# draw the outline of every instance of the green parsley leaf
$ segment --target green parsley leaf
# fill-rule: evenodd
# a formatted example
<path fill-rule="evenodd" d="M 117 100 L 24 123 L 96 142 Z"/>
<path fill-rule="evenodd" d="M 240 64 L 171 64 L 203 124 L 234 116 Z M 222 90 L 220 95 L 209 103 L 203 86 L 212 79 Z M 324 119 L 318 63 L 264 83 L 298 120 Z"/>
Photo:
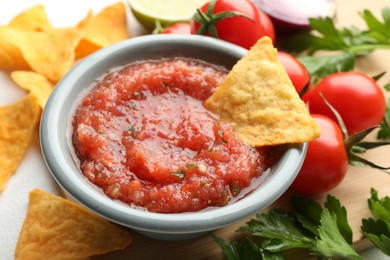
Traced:
<path fill-rule="evenodd" d="M 362 31 L 354 27 L 348 29 L 346 28 L 340 29 L 342 30 L 337 29 L 333 21 L 329 16 L 324 18 L 310 18 L 309 20 L 312 31 L 310 32 L 304 31 L 297 34 L 290 39 L 283 47 L 290 51 L 297 52 L 307 51 L 309 55 L 310 55 L 320 50 L 329 50 L 333 51 L 338 50 L 349 50 L 350 47 L 355 44 L 361 43 L 361 39 L 359 37 L 362 33 Z"/>
<path fill-rule="evenodd" d="M 390 14 L 390 8 L 383 8 L 382 13 L 383 22 L 377 18 L 368 10 L 363 10 L 360 15 L 366 24 L 367 28 L 365 31 L 352 26 L 348 28 L 337 29 L 331 17 L 309 19 L 311 31 L 304 31 L 297 34 L 284 43 L 283 49 L 291 52 L 301 53 L 305 51 L 308 57 L 301 57 L 300 59 L 308 70 L 315 83 L 325 76 L 338 71 L 347 71 L 352 70 L 355 64 L 355 59 L 359 56 L 365 55 L 377 49 L 390 49 L 390 24 L 389 20 Z M 336 51 L 339 53 L 313 57 L 312 55 L 320 50 L 332 51 Z"/>
<path fill-rule="evenodd" d="M 309 19 L 310 25 L 312 31 L 307 32 L 302 32 L 291 38 L 284 47 L 288 50 L 297 52 L 308 51 L 308 54 L 312 54 L 320 50 L 341 51 L 350 51 L 356 56 L 366 54 L 376 49 L 386 49 L 390 48 L 390 25 L 388 22 L 389 7 L 382 10 L 383 23 L 378 19 L 368 10 L 363 10 L 361 16 L 365 22 L 368 28 L 367 30 L 361 30 L 355 27 L 337 29 L 333 21 L 330 17 L 322 18 L 313 18 Z"/>
<path fill-rule="evenodd" d="M 257 236 L 265 238 L 272 239 L 272 243 L 266 246 L 265 249 L 273 252 L 278 251 L 294 248 L 311 248 L 314 246 L 315 240 L 305 235 L 296 223 L 295 219 L 281 210 L 271 210 L 267 213 L 261 214 L 256 215 L 256 219 L 253 219 L 248 222 L 246 226 L 239 228 L 240 231 L 250 231 L 253 236 Z"/>
<path fill-rule="evenodd" d="M 375 218 L 381 219 L 390 224 L 390 197 L 386 196 L 386 197 L 380 199 L 378 196 L 378 192 L 374 189 L 371 189 L 371 197 L 368 201 L 369 208 L 371 212 Z"/>
<path fill-rule="evenodd" d="M 298 57 L 299 60 L 307 69 L 312 78 L 312 81 L 314 85 L 322 78 L 330 74 L 338 72 L 350 71 L 354 69 L 355 65 L 355 57 L 350 51 L 346 51 L 337 54 L 324 56 L 306 56 Z"/>
<path fill-rule="evenodd" d="M 390 256 L 390 197 L 388 196 L 380 199 L 378 196 L 378 192 L 374 189 L 371 189 L 371 197 L 368 201 L 368 205 L 371 212 L 374 218 L 363 219 L 361 229 L 364 235 L 366 235 L 373 244 L 384 253 Z"/>
<path fill-rule="evenodd" d="M 282 254 L 278 253 L 270 252 L 262 249 L 258 245 L 248 238 L 245 238 L 242 243 L 235 241 L 231 242 L 230 244 L 218 237 L 212 234 L 214 240 L 221 248 L 227 260 L 258 260 L 266 259 L 269 260 L 283 260 L 286 258 Z"/>
<path fill-rule="evenodd" d="M 262 259 L 262 258 L 259 247 L 249 239 L 245 239 L 243 243 L 239 245 L 239 243 L 234 241 L 230 244 L 219 238 L 215 236 L 213 236 L 214 241 L 221 247 L 225 255 L 226 259 L 230 260 L 243 259 Z"/>
<path fill-rule="evenodd" d="M 352 239 L 353 233 L 347 219 L 347 212 L 345 207 L 341 205 L 339 200 L 337 200 L 334 196 L 328 195 L 325 204 L 325 206 L 329 211 L 330 212 L 335 214 L 337 218 L 337 227 L 340 231 L 341 234 L 347 243 L 351 244 L 353 243 Z"/>
<path fill-rule="evenodd" d="M 347 221 L 347 217 L 346 210 L 334 196 L 328 196 L 323 209 L 318 202 L 297 197 L 292 197 L 292 202 L 294 210 L 293 213 L 287 213 L 281 209 L 273 209 L 265 213 L 257 214 L 255 218 L 246 223 L 246 225 L 239 228 L 239 231 L 250 232 L 251 243 L 256 243 L 250 247 L 257 252 L 256 245 L 261 253 L 269 252 L 282 254 L 284 251 L 292 249 L 299 249 L 309 254 L 319 257 L 338 257 L 352 259 L 362 259 L 352 246 L 352 231 Z M 250 258 L 241 258 L 244 253 L 239 250 L 235 241 L 229 243 L 218 241 L 219 244 L 226 254 L 233 254 L 234 259 L 252 259 Z"/>
<path fill-rule="evenodd" d="M 383 42 L 385 43 L 389 43 L 388 39 L 390 38 L 390 30 L 389 32 L 390 23 L 388 23 L 388 16 L 387 18 L 390 9 L 385 7 L 382 11 L 382 15 L 384 19 L 384 23 L 383 23 L 376 18 L 369 10 L 365 10 L 360 14 L 362 18 L 363 18 L 367 25 L 370 30 L 379 33 L 382 37 L 383 35 Z"/>
<path fill-rule="evenodd" d="M 321 215 L 321 224 L 318 230 L 319 232 L 319 236 L 316 243 L 315 253 L 320 256 L 333 257 L 343 257 L 349 259 L 363 259 L 346 240 L 345 240 L 338 227 L 337 221 L 337 217 L 336 213 L 331 212 L 326 208 Z"/>
<path fill-rule="evenodd" d="M 390 229 L 388 224 L 384 221 L 380 219 L 375 220 L 371 218 L 367 218 L 369 219 L 363 219 L 361 229 L 364 235 L 367 236 L 370 241 L 379 249 L 385 254 L 390 256 Z"/>
<path fill-rule="evenodd" d="M 314 236 L 318 236 L 318 227 L 320 224 L 321 212 L 322 214 L 323 209 L 319 203 L 313 200 L 307 200 L 300 197 L 292 197 L 291 201 L 293 206 L 295 216 L 302 226 L 310 231 Z"/>

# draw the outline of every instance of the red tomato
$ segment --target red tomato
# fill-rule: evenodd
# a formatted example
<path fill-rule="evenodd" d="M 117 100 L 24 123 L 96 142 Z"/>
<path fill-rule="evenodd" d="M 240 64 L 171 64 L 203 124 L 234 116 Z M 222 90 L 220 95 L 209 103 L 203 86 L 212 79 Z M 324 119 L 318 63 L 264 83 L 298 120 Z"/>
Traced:
<path fill-rule="evenodd" d="M 311 93 L 308 103 L 311 112 L 325 115 L 337 120 L 333 113 L 325 103 L 320 94 L 321 93 L 330 104 L 335 108 L 342 118 L 350 135 L 374 126 L 380 124 L 383 119 L 386 108 L 386 102 L 384 94 L 379 85 L 371 78 L 364 74 L 357 72 L 340 72 L 328 76 L 321 80 Z"/>
<path fill-rule="evenodd" d="M 302 63 L 292 55 L 288 53 L 282 51 L 278 51 L 278 58 L 284 67 L 295 88 L 297 92 L 301 95 L 302 90 L 306 87 L 306 90 L 303 95 L 302 98 L 305 102 L 308 98 L 309 93 L 311 90 L 311 86 L 310 75 Z"/>
<path fill-rule="evenodd" d="M 249 0 L 217 0 L 213 12 L 213 14 L 229 11 L 236 11 L 249 17 L 250 18 L 239 16 L 229 17 L 221 20 L 215 23 L 216 30 L 220 39 L 233 43 L 248 49 L 256 43 L 262 36 L 269 36 L 274 43 L 275 39 L 275 34 L 273 25 L 269 17 L 261 11 Z M 201 24 L 194 19 L 191 24 L 192 32 L 194 34 L 198 34 Z M 199 9 L 205 13 L 206 13 L 209 3 L 207 3 Z M 208 36 L 209 33 L 205 32 Z"/>
<path fill-rule="evenodd" d="M 301 193 L 313 195 L 327 192 L 338 186 L 345 176 L 348 168 L 348 159 L 346 150 L 343 141 L 343 135 L 340 128 L 336 122 L 325 116 L 317 114 L 312 114 L 313 118 L 319 126 L 321 130 L 321 134 L 319 138 L 309 142 L 306 157 L 298 175 L 291 186 L 292 189 Z"/>
<path fill-rule="evenodd" d="M 159 33 L 163 34 L 191 34 L 191 27 L 190 23 L 184 22 L 178 22 L 180 23 L 176 23 L 165 28 Z"/>

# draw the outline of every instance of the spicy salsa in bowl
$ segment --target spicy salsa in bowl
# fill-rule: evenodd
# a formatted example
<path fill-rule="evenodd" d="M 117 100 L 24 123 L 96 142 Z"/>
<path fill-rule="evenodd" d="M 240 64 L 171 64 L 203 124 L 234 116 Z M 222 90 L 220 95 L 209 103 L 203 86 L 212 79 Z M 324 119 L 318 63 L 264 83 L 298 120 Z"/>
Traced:
<path fill-rule="evenodd" d="M 276 200 L 288 187 L 295 177 L 303 160 L 306 146 L 302 144 L 288 147 L 280 157 L 275 156 L 280 149 L 264 147 L 256 148 L 245 145 L 234 133 L 229 124 L 220 121 L 217 115 L 204 108 L 203 103 L 213 92 L 234 64 L 246 53 L 245 49 L 214 39 L 200 36 L 154 35 L 135 38 L 102 50 L 81 61 L 57 86 L 46 106 L 41 123 L 41 140 L 44 157 L 53 176 L 70 196 L 97 213 L 117 223 L 130 227 L 155 238 L 172 239 L 188 238 L 247 218 Z"/>

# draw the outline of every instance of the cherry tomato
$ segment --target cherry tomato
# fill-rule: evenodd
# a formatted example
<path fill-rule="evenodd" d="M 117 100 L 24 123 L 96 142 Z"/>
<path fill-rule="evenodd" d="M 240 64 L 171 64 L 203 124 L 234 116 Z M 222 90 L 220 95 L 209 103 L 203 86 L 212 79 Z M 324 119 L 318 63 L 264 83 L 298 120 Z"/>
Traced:
<path fill-rule="evenodd" d="M 235 11 L 247 16 L 248 17 L 236 16 L 225 18 L 215 23 L 216 30 L 219 38 L 226 41 L 233 43 L 248 49 L 256 43 L 262 36 L 269 36 L 274 43 L 275 39 L 275 33 L 273 25 L 269 17 L 265 13 L 261 11 L 249 0 L 217 0 L 212 14 L 216 14 L 227 11 Z M 199 30 L 201 26 L 200 22 L 193 19 L 191 23 L 191 30 L 193 34 L 200 34 Z M 206 13 L 209 3 L 207 3 L 199 9 L 204 13 Z M 204 34 L 210 35 L 209 31 Z"/>
<path fill-rule="evenodd" d="M 310 95 L 308 103 L 311 112 L 325 115 L 336 120 L 334 114 L 326 104 L 320 94 L 335 108 L 342 118 L 346 126 L 349 136 L 358 132 L 380 124 L 383 119 L 386 108 L 386 100 L 383 92 L 376 81 L 364 74 L 357 72 L 340 72 L 328 76 L 319 82 Z"/>
<path fill-rule="evenodd" d="M 159 33 L 163 34 L 191 34 L 191 27 L 190 23 L 184 22 L 178 22 L 180 23 L 176 23 L 165 28 Z"/>
<path fill-rule="evenodd" d="M 292 189 L 300 193 L 312 195 L 328 192 L 340 184 L 346 174 L 348 166 L 348 159 L 346 150 L 343 141 L 343 135 L 339 126 L 335 121 L 325 116 L 317 114 L 312 114 L 313 118 L 319 126 L 321 130 L 321 134 L 319 138 L 309 142 L 306 156 L 301 169 L 297 177 L 291 186 Z"/>
<path fill-rule="evenodd" d="M 292 55 L 288 53 L 282 51 L 278 51 L 278 58 L 284 67 L 296 90 L 300 95 L 304 101 L 306 101 L 311 90 L 311 84 L 310 75 L 302 63 Z"/>

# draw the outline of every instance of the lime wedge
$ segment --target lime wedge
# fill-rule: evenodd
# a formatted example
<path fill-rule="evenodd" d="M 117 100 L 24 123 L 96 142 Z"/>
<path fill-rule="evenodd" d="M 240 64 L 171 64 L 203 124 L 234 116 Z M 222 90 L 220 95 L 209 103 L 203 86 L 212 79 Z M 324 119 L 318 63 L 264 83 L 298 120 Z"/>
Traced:
<path fill-rule="evenodd" d="M 155 22 L 158 20 L 163 25 L 174 22 L 190 20 L 195 13 L 197 9 L 210 0 L 128 0 L 129 5 L 132 12 L 139 22 L 147 28 L 150 29 L 155 29 Z"/>

